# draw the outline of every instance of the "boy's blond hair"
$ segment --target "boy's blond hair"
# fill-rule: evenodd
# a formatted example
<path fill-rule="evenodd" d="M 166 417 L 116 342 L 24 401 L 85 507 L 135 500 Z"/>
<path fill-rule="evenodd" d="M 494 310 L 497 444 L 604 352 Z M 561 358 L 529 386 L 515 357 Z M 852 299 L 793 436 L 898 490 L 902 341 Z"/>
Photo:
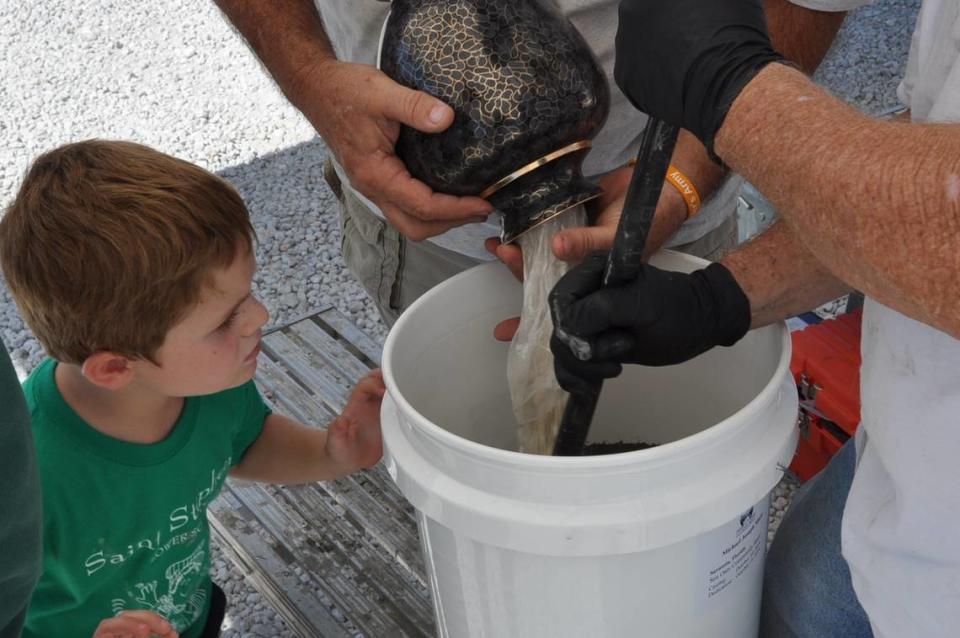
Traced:
<path fill-rule="evenodd" d="M 28 171 L 17 196 L 0 222 L 0 263 L 10 289 L 28 325 L 54 360 L 78 365 L 97 351 L 109 351 L 134 359 L 153 359 L 168 332 L 196 302 L 214 269 L 229 266 L 238 255 L 253 248 L 254 232 L 243 200 L 228 182 L 194 165 L 131 142 L 90 140 L 63 146 L 38 157 Z"/>

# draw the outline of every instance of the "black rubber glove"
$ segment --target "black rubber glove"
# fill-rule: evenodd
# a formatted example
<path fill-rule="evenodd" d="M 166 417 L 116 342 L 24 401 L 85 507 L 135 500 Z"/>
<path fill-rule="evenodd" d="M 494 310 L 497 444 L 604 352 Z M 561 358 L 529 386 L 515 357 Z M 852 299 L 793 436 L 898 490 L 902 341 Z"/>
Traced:
<path fill-rule="evenodd" d="M 615 81 L 637 109 L 688 130 L 703 142 L 712 156 L 714 139 L 735 99 L 750 80 L 768 63 L 784 59 L 772 49 L 760 0 L 622 0 L 619 11 L 619 24 L 616 39 Z"/>
<path fill-rule="evenodd" d="M 659 366 L 675 364 L 691 359 L 717 345 L 731 346 L 743 337 L 749 329 L 751 316 L 748 299 L 728 269 L 717 263 L 689 274 L 662 270 L 645 264 L 637 278 L 623 286 L 600 289 L 608 253 L 600 252 L 593 254 L 562 277 L 551 292 L 550 306 L 555 329 L 551 343 L 558 381 L 569 392 L 583 391 L 580 384 L 617 376 L 621 371 L 621 364 L 629 363 Z M 588 361 L 580 360 L 568 346 L 569 340 L 564 335 L 579 337 L 590 345 L 591 355 Z"/>

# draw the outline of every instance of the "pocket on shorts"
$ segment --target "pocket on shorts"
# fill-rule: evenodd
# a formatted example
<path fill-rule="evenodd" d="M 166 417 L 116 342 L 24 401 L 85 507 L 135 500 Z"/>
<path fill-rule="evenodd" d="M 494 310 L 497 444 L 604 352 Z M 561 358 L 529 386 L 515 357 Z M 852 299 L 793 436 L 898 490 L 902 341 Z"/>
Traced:
<path fill-rule="evenodd" d="M 343 206 L 341 224 L 341 250 L 344 261 L 350 270 L 361 282 L 368 292 L 376 299 L 382 280 L 382 267 L 385 257 L 383 237 L 385 229 L 385 223 L 372 215 L 359 213 L 349 210 L 349 206 Z"/>
<path fill-rule="evenodd" d="M 323 178 L 329 188 L 334 195 L 342 204 L 344 200 L 342 182 L 337 174 L 332 160 L 328 158 L 324 163 L 323 168 Z"/>

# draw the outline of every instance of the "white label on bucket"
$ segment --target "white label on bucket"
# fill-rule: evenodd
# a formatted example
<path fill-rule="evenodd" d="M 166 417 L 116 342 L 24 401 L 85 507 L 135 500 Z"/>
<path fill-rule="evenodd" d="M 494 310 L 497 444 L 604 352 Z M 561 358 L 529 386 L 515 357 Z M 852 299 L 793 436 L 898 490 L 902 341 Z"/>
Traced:
<path fill-rule="evenodd" d="M 727 598 L 740 584 L 741 577 L 749 572 L 751 567 L 759 562 L 761 567 L 766 544 L 769 499 L 765 497 L 753 507 L 743 512 L 735 519 L 701 537 L 698 550 L 697 579 L 698 594 L 697 607 L 703 612 Z"/>

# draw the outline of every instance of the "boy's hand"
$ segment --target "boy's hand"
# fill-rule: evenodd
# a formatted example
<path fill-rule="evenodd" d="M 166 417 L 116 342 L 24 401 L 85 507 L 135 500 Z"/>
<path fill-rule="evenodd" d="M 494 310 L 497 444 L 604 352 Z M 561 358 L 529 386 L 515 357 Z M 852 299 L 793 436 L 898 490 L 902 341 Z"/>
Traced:
<path fill-rule="evenodd" d="M 327 453 L 331 461 L 348 473 L 375 465 L 382 457 L 382 443 L 380 423 L 380 409 L 385 389 L 381 370 L 377 369 L 360 380 L 352 392 L 347 404 L 340 416 L 329 425 L 326 446 Z"/>
<path fill-rule="evenodd" d="M 135 610 L 131 611 L 125 611 L 118 615 L 101 621 L 94 633 L 93 638 L 149 638 L 156 636 L 163 638 L 179 638 L 179 634 L 166 619 L 153 612 L 145 610 Z"/>

